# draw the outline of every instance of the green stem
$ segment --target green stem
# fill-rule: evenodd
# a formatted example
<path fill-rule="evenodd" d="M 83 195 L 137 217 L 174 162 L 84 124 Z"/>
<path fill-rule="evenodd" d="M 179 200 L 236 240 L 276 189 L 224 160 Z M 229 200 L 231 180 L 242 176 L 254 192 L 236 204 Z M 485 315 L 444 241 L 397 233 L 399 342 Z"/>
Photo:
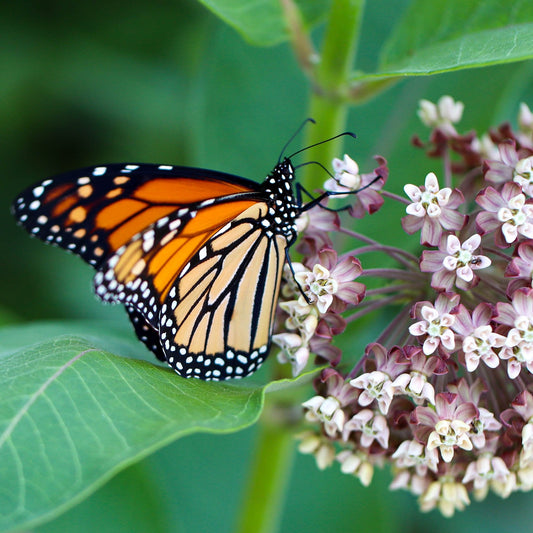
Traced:
<path fill-rule="evenodd" d="M 236 530 L 237 533 L 275 533 L 278 529 L 286 487 L 289 479 L 294 449 L 294 439 L 291 432 L 279 422 L 268 420 L 263 416 L 259 428 L 258 440 L 243 507 L 243 514 Z"/>
<path fill-rule="evenodd" d="M 361 22 L 364 10 L 365 0 L 333 0 L 326 28 L 320 62 L 315 72 L 313 90 L 310 101 L 309 115 L 316 120 L 317 126 L 308 128 L 307 146 L 334 136 L 345 130 L 349 103 L 350 80 L 356 54 Z M 316 160 L 327 166 L 335 156 L 340 155 L 338 142 L 330 142 L 315 148 L 309 155 L 309 160 Z M 323 174 L 310 166 L 307 167 L 306 184 L 309 188 L 319 187 L 324 180 Z"/>
<path fill-rule="evenodd" d="M 351 73 L 355 57 L 365 0 L 333 0 L 323 42 L 323 47 L 319 65 L 314 69 L 311 62 L 313 54 L 312 46 L 304 31 L 294 3 L 290 0 L 281 0 L 296 53 L 303 68 L 309 73 L 312 80 L 313 90 L 310 101 L 310 114 L 317 122 L 317 127 L 308 127 L 307 145 L 322 141 L 345 130 L 349 103 Z M 265 408 L 259 427 L 258 443 L 244 502 L 243 512 L 236 533 L 273 533 L 277 531 L 293 456 L 293 437 L 287 427 L 274 416 L 275 404 Z M 315 148 L 309 156 L 309 160 L 315 160 L 327 165 L 335 155 L 339 155 L 337 143 L 331 142 Z M 324 178 L 322 171 L 316 178 L 306 183 L 308 187 L 319 187 Z M 313 172 L 312 167 L 307 167 L 307 173 Z"/>

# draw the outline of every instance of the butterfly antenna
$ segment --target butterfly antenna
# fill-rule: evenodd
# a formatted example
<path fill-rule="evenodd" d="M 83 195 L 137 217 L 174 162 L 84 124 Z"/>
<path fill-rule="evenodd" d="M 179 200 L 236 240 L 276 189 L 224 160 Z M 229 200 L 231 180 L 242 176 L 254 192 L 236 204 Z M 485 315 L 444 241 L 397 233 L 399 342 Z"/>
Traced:
<path fill-rule="evenodd" d="M 355 140 L 356 136 L 353 132 L 346 131 L 346 132 L 341 133 L 332 137 L 305 147 L 295 152 L 287 158 L 291 159 L 296 155 L 309 149 L 315 147 L 332 141 L 338 138 L 345 136 L 350 136 L 354 138 Z"/>
<path fill-rule="evenodd" d="M 282 149 L 280 155 L 278 159 L 278 163 L 280 163 L 284 153 L 288 147 L 297 135 L 299 134 L 306 124 L 310 122 L 310 123 L 315 124 L 315 120 L 309 117 L 305 119 L 285 144 Z"/>
<path fill-rule="evenodd" d="M 317 161 L 308 161 L 294 166 L 295 169 L 298 169 L 308 165 L 314 164 L 317 165 L 323 169 L 331 178 L 336 179 L 334 175 L 321 163 Z"/>

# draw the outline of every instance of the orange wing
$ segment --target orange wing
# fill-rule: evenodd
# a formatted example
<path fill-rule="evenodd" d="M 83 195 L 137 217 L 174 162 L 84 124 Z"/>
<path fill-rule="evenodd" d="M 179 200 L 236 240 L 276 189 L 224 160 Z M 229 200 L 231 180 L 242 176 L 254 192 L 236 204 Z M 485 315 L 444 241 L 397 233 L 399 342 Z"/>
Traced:
<path fill-rule="evenodd" d="M 158 220 L 143 231 L 135 235 L 112 256 L 94 278 L 96 294 L 105 301 L 120 302 L 136 308 L 155 329 L 159 327 L 159 310 L 175 280 L 188 266 L 193 256 L 201 252 L 202 247 L 220 230 L 247 209 L 258 202 L 256 200 L 242 199 L 233 195 L 210 200 L 188 207 L 184 207 L 173 213 Z"/>
<path fill-rule="evenodd" d="M 142 164 L 138 165 L 112 165 L 86 168 L 48 179 L 28 189 L 15 200 L 12 211 L 20 224 L 36 237 L 74 252 L 98 269 L 136 235 L 146 230 L 157 221 L 170 216 L 181 208 L 195 205 L 204 201 L 228 196 L 258 192 L 258 184 L 232 175 L 194 168 Z"/>
<path fill-rule="evenodd" d="M 181 272 L 173 285 L 161 310 L 159 329 L 161 347 L 166 360 L 180 375 L 219 380 L 244 377 L 257 369 L 265 359 L 269 351 L 275 310 L 278 297 L 287 244 L 287 239 L 283 236 L 272 232 L 261 223 L 265 219 L 268 209 L 267 203 L 260 202 L 251 206 L 218 231 L 198 253 L 188 263 L 189 267 Z"/>

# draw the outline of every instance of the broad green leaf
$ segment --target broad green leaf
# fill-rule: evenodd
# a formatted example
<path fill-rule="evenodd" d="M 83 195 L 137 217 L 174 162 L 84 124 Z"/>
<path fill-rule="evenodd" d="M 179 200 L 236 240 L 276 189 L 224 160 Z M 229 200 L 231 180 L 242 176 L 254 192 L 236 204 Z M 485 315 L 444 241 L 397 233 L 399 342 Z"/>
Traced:
<path fill-rule="evenodd" d="M 84 498 L 118 471 L 177 438 L 195 432 L 233 432 L 250 425 L 257 419 L 263 405 L 263 388 L 242 384 L 216 383 L 182 379 L 169 370 L 141 361 L 120 357 L 104 351 L 85 338 L 68 335 L 51 340 L 46 340 L 19 350 L 3 350 L 0 359 L 0 530 L 27 528 L 52 518 Z"/>
<path fill-rule="evenodd" d="M 267 46 L 276 44 L 285 41 L 288 37 L 280 1 L 276 0 L 198 0 L 221 19 L 240 33 L 242 37 L 254 45 Z M 330 2 L 325 0 L 295 0 L 302 13 L 303 18 L 308 24 L 312 24 L 322 17 L 327 12 Z"/>
<path fill-rule="evenodd" d="M 67 321 L 46 321 L 27 324 L 17 324 L 0 330 L 0 358 L 4 352 L 12 352 L 28 346 L 64 335 L 81 336 L 94 344 L 94 346 L 121 356 L 147 360 L 152 363 L 158 363 L 157 359 L 138 340 L 130 324 L 124 321 L 124 323 L 100 320 L 69 320 Z"/>
<path fill-rule="evenodd" d="M 142 461 L 123 470 L 81 503 L 55 519 L 34 529 L 32 533 L 53 533 L 64 532 L 87 533 L 158 533 L 169 533 L 168 516 L 166 510 L 168 499 L 160 497 L 169 490 L 162 486 L 161 480 L 156 478 L 151 470 L 148 461 Z M 182 529 L 176 525 L 171 529 L 174 533 L 179 533 Z M 181 476 L 179 472 L 174 479 L 179 482 Z"/>
<path fill-rule="evenodd" d="M 379 75 L 422 75 L 507 62 L 519 61 L 533 57 L 533 3 L 529 0 L 519 0 L 511 3 L 498 0 L 448 0 L 444 2 L 428 2 L 424 0 L 414 0 L 385 44 L 381 55 Z"/>

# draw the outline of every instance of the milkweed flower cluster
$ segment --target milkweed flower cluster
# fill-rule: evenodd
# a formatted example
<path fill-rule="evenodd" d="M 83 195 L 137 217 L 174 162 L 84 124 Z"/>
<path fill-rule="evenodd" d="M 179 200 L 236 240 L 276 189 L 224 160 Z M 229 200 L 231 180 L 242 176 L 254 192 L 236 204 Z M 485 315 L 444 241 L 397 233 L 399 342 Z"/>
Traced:
<path fill-rule="evenodd" d="M 294 375 L 309 367 L 312 353 L 316 363 L 328 365 L 314 382 L 315 395 L 302 404 L 309 429 L 300 435 L 300 451 L 314 455 L 320 469 L 339 463 L 341 471 L 369 485 L 375 467 L 390 463 L 393 472 L 392 489 L 406 489 L 418 497 L 421 510 L 439 509 L 446 517 L 466 507 L 472 498 L 482 500 L 490 490 L 504 498 L 517 491 L 531 491 L 533 482 L 533 113 L 522 103 L 516 132 L 508 123 L 479 136 L 474 132 L 461 134 L 456 130 L 464 105 L 444 96 L 437 104 L 421 101 L 419 116 L 432 129 L 428 141 L 413 138 L 414 145 L 425 150 L 429 157 L 442 160 L 443 169 L 404 186 L 405 197 L 383 190 L 388 174 L 386 160 L 377 157 L 378 167 L 370 174 L 361 174 L 358 165 L 348 156 L 333 161 L 334 173 L 324 187 L 351 204 L 348 213 L 356 219 L 377 212 L 385 201 L 404 203 L 403 231 L 413 236 L 413 249 L 420 248 L 420 254 L 377 242 L 341 224 L 338 213 L 316 205 L 301 222 L 301 237 L 298 248 L 304 259 L 287 272 L 275 340 L 282 348 L 280 359 L 292 362 Z M 377 339 L 366 347 L 364 354 L 342 353 L 332 342 L 352 322 L 371 312 L 384 326 Z M 384 254 L 398 264 L 393 268 L 365 268 L 365 259 L 370 252 Z M 337 256 L 331 238 L 337 232 L 357 243 L 349 252 Z M 379 312 L 396 304 L 395 317 L 387 322 Z M 334 209 L 336 200 L 330 198 L 328 207 Z"/>

